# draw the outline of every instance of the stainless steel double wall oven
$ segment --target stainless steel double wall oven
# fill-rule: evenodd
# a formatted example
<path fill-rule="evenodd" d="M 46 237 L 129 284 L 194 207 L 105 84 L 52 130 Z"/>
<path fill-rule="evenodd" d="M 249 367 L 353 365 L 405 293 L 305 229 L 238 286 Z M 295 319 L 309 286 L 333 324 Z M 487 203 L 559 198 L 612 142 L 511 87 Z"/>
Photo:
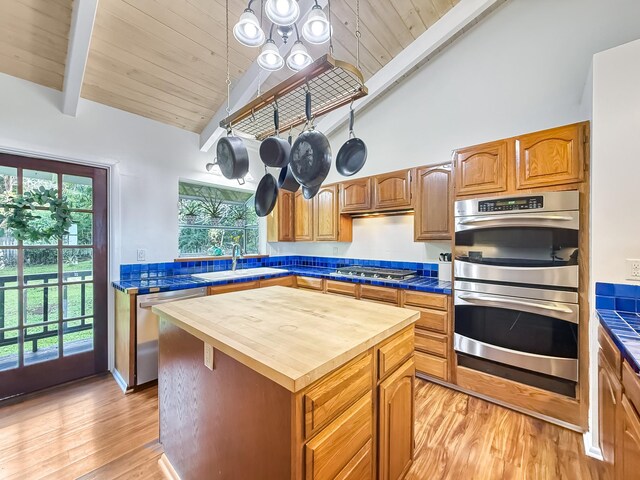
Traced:
<path fill-rule="evenodd" d="M 577 190 L 506 197 L 483 198 L 455 202 L 454 288 L 455 320 L 454 348 L 460 365 L 565 395 L 575 397 L 578 374 L 578 324 L 579 320 L 578 287 L 579 196 Z"/>

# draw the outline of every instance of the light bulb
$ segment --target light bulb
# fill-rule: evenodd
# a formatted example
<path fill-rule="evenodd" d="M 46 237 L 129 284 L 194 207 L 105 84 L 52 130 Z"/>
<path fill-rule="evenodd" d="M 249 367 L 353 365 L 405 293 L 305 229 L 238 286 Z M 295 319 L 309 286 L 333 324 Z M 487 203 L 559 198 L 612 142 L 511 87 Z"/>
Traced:
<path fill-rule="evenodd" d="M 300 10 L 297 0 L 267 0 L 265 4 L 264 11 L 270 21 L 279 26 L 289 26 L 296 22 L 299 18 Z"/>
<path fill-rule="evenodd" d="M 324 29 L 324 25 L 322 22 L 318 21 L 315 21 L 311 22 L 310 28 L 312 32 L 315 35 L 321 35 Z"/>
<path fill-rule="evenodd" d="M 286 0 L 276 0 L 276 8 L 277 12 L 281 15 L 285 15 L 288 12 L 289 8 L 289 2 Z"/>
<path fill-rule="evenodd" d="M 332 29 L 326 15 L 325 14 L 319 5 L 315 5 L 311 10 L 302 28 L 302 35 L 309 43 L 316 44 L 320 44 L 324 43 L 330 39 Z"/>
<path fill-rule="evenodd" d="M 265 57 L 266 62 L 271 65 L 275 65 L 277 61 L 277 59 L 276 55 L 272 53 L 268 53 Z"/>
<path fill-rule="evenodd" d="M 298 65 L 303 65 L 305 61 L 305 56 L 301 54 L 298 53 L 293 56 L 293 61 Z"/>
<path fill-rule="evenodd" d="M 258 30 L 254 24 L 250 23 L 245 23 L 244 26 L 244 31 L 247 36 L 247 37 L 252 38 L 256 37 L 256 35 L 258 32 Z"/>
<path fill-rule="evenodd" d="M 307 66 L 312 63 L 312 59 L 303 43 L 300 41 L 296 41 L 287 59 L 287 65 L 291 70 L 295 71 L 299 71 Z"/>
<path fill-rule="evenodd" d="M 274 71 L 278 70 L 283 67 L 284 61 L 275 43 L 272 39 L 269 39 L 262 48 L 261 52 L 258 56 L 257 61 L 260 67 L 266 70 L 270 71 Z"/>
<path fill-rule="evenodd" d="M 233 30 L 234 37 L 242 44 L 249 47 L 257 47 L 262 45 L 265 41 L 265 35 L 263 31 L 260 27 L 259 21 L 252 10 L 247 9 L 242 14 L 238 22 L 234 27 Z"/>

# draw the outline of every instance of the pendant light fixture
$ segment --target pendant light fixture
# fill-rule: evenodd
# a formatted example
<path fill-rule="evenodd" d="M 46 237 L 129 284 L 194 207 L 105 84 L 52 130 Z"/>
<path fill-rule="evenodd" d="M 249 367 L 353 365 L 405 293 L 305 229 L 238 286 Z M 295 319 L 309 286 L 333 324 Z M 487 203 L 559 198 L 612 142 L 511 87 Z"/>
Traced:
<path fill-rule="evenodd" d="M 300 12 L 299 6 L 297 0 L 267 0 L 265 6 L 265 12 L 270 21 L 277 25 L 286 26 L 292 25 L 298 20 Z"/>
<path fill-rule="evenodd" d="M 245 9 L 238 22 L 234 27 L 233 30 L 234 37 L 242 44 L 249 47 L 260 47 L 265 41 L 265 34 L 260 25 L 260 23 L 254 12 L 249 8 Z"/>
<path fill-rule="evenodd" d="M 310 43 L 315 44 L 322 44 L 329 40 L 331 33 L 331 25 L 324 12 L 316 0 L 315 4 L 312 8 L 302 28 L 303 37 Z"/>
<path fill-rule="evenodd" d="M 262 68 L 269 71 L 276 71 L 281 69 L 284 65 L 284 60 L 280 53 L 272 37 L 274 25 L 272 24 L 269 38 L 262 48 L 257 60 L 258 65 Z"/>
<path fill-rule="evenodd" d="M 312 63 L 313 60 L 307 49 L 301 40 L 299 34 L 297 26 L 295 26 L 296 36 L 297 34 L 297 40 L 294 44 L 288 57 L 286 63 L 289 68 L 294 71 L 299 71 L 303 69 L 307 66 Z"/>

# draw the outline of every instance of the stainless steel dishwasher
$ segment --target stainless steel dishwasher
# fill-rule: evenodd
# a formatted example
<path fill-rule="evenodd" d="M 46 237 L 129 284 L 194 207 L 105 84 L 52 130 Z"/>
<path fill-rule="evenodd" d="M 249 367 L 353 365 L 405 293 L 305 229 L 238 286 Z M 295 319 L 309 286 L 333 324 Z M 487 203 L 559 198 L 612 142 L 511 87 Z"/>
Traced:
<path fill-rule="evenodd" d="M 136 386 L 158 379 L 158 350 L 159 328 L 158 316 L 152 312 L 151 306 L 181 300 L 205 296 L 207 291 L 205 287 L 141 295 L 137 295 L 136 322 Z"/>

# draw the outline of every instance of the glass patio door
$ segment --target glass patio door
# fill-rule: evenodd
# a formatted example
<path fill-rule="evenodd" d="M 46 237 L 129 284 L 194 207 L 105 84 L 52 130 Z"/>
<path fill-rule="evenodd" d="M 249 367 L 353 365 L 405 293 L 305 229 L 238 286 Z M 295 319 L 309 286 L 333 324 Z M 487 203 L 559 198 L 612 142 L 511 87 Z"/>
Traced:
<path fill-rule="evenodd" d="M 17 240 L 9 229 L 0 230 L 0 399 L 31 392 L 107 370 L 107 170 L 66 163 L 0 154 L 0 197 L 19 195 L 43 187 L 55 190 L 58 198 L 63 198 L 71 209 L 72 223 L 67 236 L 38 241 Z M 39 229 L 52 223 L 48 209 L 39 207 L 34 213 L 38 218 L 34 222 Z"/>

